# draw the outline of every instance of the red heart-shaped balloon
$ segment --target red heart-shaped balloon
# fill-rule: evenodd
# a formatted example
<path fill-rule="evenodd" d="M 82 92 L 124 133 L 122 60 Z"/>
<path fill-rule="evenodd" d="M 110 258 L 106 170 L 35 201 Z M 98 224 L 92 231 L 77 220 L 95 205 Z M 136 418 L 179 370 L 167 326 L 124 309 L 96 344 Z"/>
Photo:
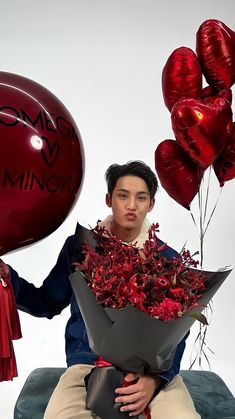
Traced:
<path fill-rule="evenodd" d="M 155 167 L 162 186 L 171 197 L 182 206 L 189 210 L 192 201 L 199 189 L 203 174 L 203 170 L 192 160 L 188 157 L 180 145 L 175 140 L 167 139 L 159 144 L 155 152 Z"/>
<path fill-rule="evenodd" d="M 235 33 L 221 21 L 214 19 L 209 19 L 202 23 L 197 31 L 196 40 L 196 49 L 199 61 L 201 65 L 203 74 L 210 85 L 218 89 L 227 89 L 231 87 L 235 81 Z"/>
<path fill-rule="evenodd" d="M 233 123 L 232 129 L 228 142 L 226 146 L 216 160 L 214 161 L 213 166 L 216 175 L 220 183 L 221 188 L 222 187 L 226 181 L 232 180 L 235 176 L 235 123 Z"/>
<path fill-rule="evenodd" d="M 199 98 L 202 91 L 202 71 L 197 56 L 190 48 L 184 47 L 180 47 L 173 51 L 173 52 L 169 57 L 163 69 L 162 76 L 162 88 L 164 101 L 166 106 L 170 111 L 175 103 L 182 98 Z"/>
<path fill-rule="evenodd" d="M 173 108 L 171 113 L 172 127 L 178 142 L 184 149 L 187 154 L 201 166 L 204 171 L 209 166 L 210 166 L 222 150 L 226 144 L 226 142 L 231 131 L 232 121 L 232 112 L 230 103 L 225 98 L 216 98 L 212 104 L 205 104 L 203 101 L 194 99 L 180 99 Z"/>
<path fill-rule="evenodd" d="M 214 104 L 217 98 L 223 98 L 227 100 L 231 105 L 232 103 L 232 90 L 230 89 L 219 90 L 219 91 L 215 89 L 211 86 L 207 86 L 202 89 L 202 93 L 199 99 L 200 99 L 205 103 Z"/>
<path fill-rule="evenodd" d="M 72 117 L 61 101 L 45 88 L 39 84 L 27 78 L 14 74 L 0 72 L 0 154 L 1 158 L 0 173 L 0 254 L 31 244 L 43 238 L 57 229 L 64 220 L 75 203 L 82 184 L 84 165 L 83 146 L 79 131 Z"/>

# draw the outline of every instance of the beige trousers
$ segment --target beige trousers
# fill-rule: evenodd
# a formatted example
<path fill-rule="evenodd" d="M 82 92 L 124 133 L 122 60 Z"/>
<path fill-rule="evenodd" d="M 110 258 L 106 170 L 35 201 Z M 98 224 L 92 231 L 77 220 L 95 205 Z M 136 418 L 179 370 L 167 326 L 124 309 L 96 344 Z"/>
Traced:
<path fill-rule="evenodd" d="M 98 417 L 85 407 L 86 391 L 84 382 L 84 378 L 91 370 L 91 365 L 75 365 L 68 368 L 65 373 L 61 376 L 57 386 L 54 391 L 47 407 L 44 417 L 44 419 L 99 419 Z M 165 389 L 161 390 L 149 405 L 151 414 L 151 419 L 200 419 L 200 416 L 196 412 L 190 395 L 180 376 L 178 374 L 168 385 Z"/>

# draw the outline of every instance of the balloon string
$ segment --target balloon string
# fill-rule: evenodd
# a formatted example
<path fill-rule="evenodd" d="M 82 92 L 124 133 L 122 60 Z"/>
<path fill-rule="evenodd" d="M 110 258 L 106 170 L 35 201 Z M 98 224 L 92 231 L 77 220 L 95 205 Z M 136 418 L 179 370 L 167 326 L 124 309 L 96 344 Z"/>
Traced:
<path fill-rule="evenodd" d="M 208 204 L 209 192 L 210 187 L 209 189 L 210 184 L 211 172 L 211 165 L 209 168 L 209 173 L 207 186 L 206 197 L 205 203 L 204 218 L 203 222 L 205 225 L 206 218 L 207 208 Z"/>
<path fill-rule="evenodd" d="M 205 200 L 205 204 L 203 198 L 203 182 L 201 184 L 198 194 L 199 217 L 199 229 L 200 251 L 200 256 L 201 254 L 200 262 L 200 266 L 202 270 L 204 255 L 204 238 L 210 224 L 212 218 L 217 207 L 222 191 L 223 188 L 220 188 L 219 194 L 210 215 L 207 221 L 206 222 L 206 218 L 208 210 L 209 197 L 210 187 L 211 171 L 211 167 L 210 165 L 209 175 L 208 179 Z M 197 223 L 191 211 L 191 216 L 193 220 L 194 224 L 198 231 Z M 202 180 L 203 181 L 204 180 L 204 176 Z"/>
<path fill-rule="evenodd" d="M 191 210 L 190 213 L 194 224 L 197 230 L 197 224 L 194 216 Z"/>
<path fill-rule="evenodd" d="M 198 226 L 195 218 L 190 208 L 190 212 L 192 219 L 192 220 L 194 224 L 198 234 L 199 234 L 198 230 Z M 200 183 L 199 174 L 198 175 L 198 183 Z M 198 195 L 198 199 L 200 199 L 199 196 L 200 189 L 201 187 L 199 189 Z M 202 176 L 201 182 L 203 182 L 203 178 Z M 199 207 L 200 209 L 200 205 L 199 203 Z M 200 235 L 199 236 L 200 238 Z"/>
<path fill-rule="evenodd" d="M 203 261 L 203 242 L 204 238 L 203 225 L 203 207 L 202 209 L 203 200 L 202 187 L 199 188 L 198 196 L 199 214 L 199 226 L 200 226 L 199 230 L 200 248 L 200 254 L 201 256 L 200 261 L 200 265 L 202 269 Z"/>
<path fill-rule="evenodd" d="M 191 211 L 191 216 L 194 224 L 197 230 L 199 235 L 200 245 L 200 264 L 201 270 L 203 266 L 204 252 L 204 239 L 210 223 L 213 216 L 222 192 L 222 188 L 221 187 L 216 201 L 209 217 L 207 221 L 209 198 L 210 187 L 211 175 L 211 165 L 210 167 L 208 179 L 206 190 L 204 195 L 203 185 L 204 177 L 202 179 L 201 185 L 198 192 L 199 219 L 199 229 L 196 221 L 194 216 Z M 206 345 L 206 341 L 207 325 L 202 326 L 200 323 L 199 333 L 196 338 L 194 343 L 199 343 L 199 351 L 193 361 L 189 360 L 191 364 L 189 369 L 191 369 L 197 360 L 201 369 L 202 367 L 202 359 L 205 358 L 210 370 L 210 362 L 206 352 L 208 350 L 213 353 L 213 351 Z M 208 310 L 212 311 L 212 307 L 210 304 L 207 311 L 207 307 L 206 309 L 208 315 Z"/>
<path fill-rule="evenodd" d="M 211 220 L 216 208 L 222 192 L 223 187 L 221 187 L 220 190 L 218 197 L 212 211 L 207 223 L 206 227 L 204 231 L 204 236 L 207 230 Z"/>

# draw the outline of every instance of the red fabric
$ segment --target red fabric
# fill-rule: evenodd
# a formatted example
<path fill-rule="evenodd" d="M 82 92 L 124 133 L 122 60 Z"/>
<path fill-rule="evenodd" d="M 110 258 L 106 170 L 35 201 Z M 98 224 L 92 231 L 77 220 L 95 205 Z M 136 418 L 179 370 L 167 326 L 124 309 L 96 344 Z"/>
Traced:
<path fill-rule="evenodd" d="M 101 367 L 105 367 L 110 366 L 112 365 L 101 357 L 98 357 L 95 361 L 95 366 L 99 368 Z M 145 419 L 151 419 L 150 411 L 148 407 L 148 405 L 144 410 L 145 415 Z M 133 381 L 129 382 L 125 380 L 125 378 L 124 377 L 123 386 L 130 386 L 128 385 L 133 384 Z M 136 381 L 135 379 L 134 382 Z"/>
<path fill-rule="evenodd" d="M 144 409 L 145 417 L 147 419 L 151 419 L 150 408 L 149 410 L 148 406 Z"/>
<path fill-rule="evenodd" d="M 11 282 L 8 278 L 0 279 L 0 381 L 6 381 L 11 380 L 18 375 L 17 370 L 16 362 L 12 340 L 18 339 L 22 337 L 20 325 L 19 317 L 17 309 L 13 290 Z"/>
<path fill-rule="evenodd" d="M 113 365 L 111 364 L 105 360 L 101 357 L 98 357 L 95 361 L 95 366 L 98 367 L 105 367 Z"/>

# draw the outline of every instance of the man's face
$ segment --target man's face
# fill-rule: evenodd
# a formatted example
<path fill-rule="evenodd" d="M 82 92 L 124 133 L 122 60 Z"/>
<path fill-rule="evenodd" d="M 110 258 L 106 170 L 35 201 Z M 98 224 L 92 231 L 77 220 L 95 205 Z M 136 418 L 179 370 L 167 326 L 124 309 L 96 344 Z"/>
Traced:
<path fill-rule="evenodd" d="M 109 207 L 112 207 L 113 217 L 113 227 L 119 229 L 133 230 L 138 235 L 144 220 L 148 212 L 153 208 L 154 200 L 150 200 L 150 194 L 147 185 L 143 179 L 137 176 L 128 175 L 119 178 L 113 191 L 112 198 L 108 193 L 106 197 L 106 202 Z"/>

